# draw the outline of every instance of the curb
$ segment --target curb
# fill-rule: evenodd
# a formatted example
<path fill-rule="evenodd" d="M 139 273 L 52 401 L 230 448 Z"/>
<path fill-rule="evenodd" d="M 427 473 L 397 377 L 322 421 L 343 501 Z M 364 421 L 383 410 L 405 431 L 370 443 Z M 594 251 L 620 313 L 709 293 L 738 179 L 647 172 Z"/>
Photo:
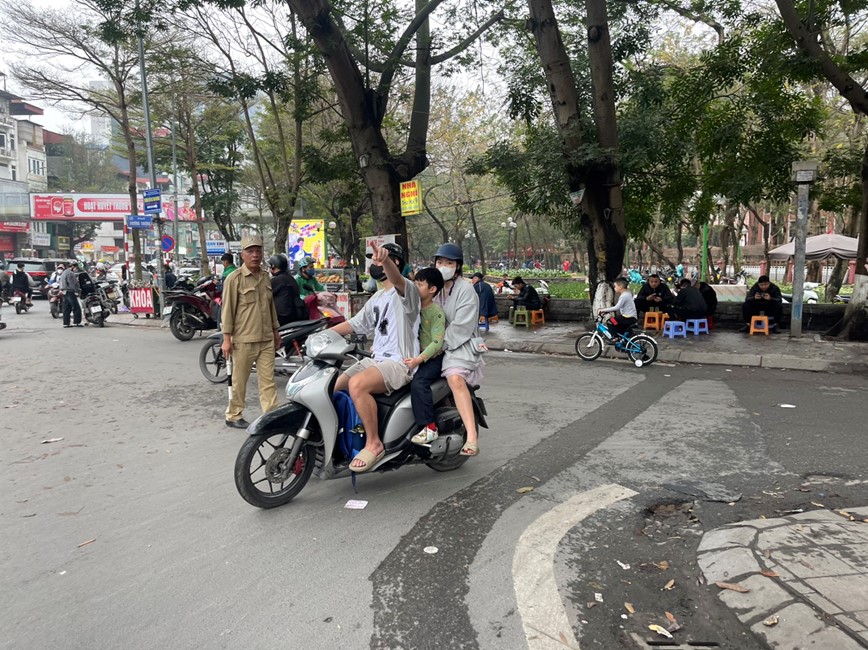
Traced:
<path fill-rule="evenodd" d="M 701 352 L 662 348 L 656 361 L 667 363 L 736 366 L 847 374 L 868 374 L 868 363 L 862 362 L 831 361 L 813 358 L 805 358 L 781 354 L 769 354 L 763 355 Z M 486 343 L 490 350 L 523 353 L 533 353 L 575 357 L 576 353 L 573 345 L 562 343 L 528 343 L 515 341 L 507 343 L 495 338 L 487 338 Z M 607 348 L 601 358 L 617 360 L 624 357 Z"/>

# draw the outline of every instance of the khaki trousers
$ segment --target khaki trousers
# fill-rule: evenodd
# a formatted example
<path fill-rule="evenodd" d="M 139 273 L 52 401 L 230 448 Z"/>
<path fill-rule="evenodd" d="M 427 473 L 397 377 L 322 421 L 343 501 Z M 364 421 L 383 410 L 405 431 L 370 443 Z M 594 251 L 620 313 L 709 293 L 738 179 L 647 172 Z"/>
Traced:
<path fill-rule="evenodd" d="M 236 420 L 241 419 L 245 405 L 247 384 L 255 361 L 256 363 L 260 404 L 263 413 L 273 410 L 277 405 L 276 390 L 274 378 L 275 350 L 274 340 L 250 343 L 234 343 L 232 354 L 233 369 L 232 374 L 232 395 L 225 413 L 225 420 Z"/>

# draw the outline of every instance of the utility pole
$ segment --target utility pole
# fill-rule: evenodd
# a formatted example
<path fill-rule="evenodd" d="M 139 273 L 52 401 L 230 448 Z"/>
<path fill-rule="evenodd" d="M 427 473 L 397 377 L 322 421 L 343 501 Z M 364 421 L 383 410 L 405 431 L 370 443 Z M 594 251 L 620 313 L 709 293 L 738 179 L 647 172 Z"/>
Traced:
<path fill-rule="evenodd" d="M 790 334 L 791 338 L 798 338 L 802 336 L 802 322 L 806 251 L 806 236 L 810 186 L 815 180 L 818 163 L 814 161 L 794 161 L 792 165 L 792 180 L 796 182 L 798 188 L 796 230 L 794 242 L 793 290 L 792 297 Z"/>
<path fill-rule="evenodd" d="M 157 189 L 156 171 L 154 161 L 154 155 L 150 116 L 143 40 L 141 23 L 138 24 L 137 36 L 139 55 L 139 62 L 142 90 L 142 98 L 145 126 L 146 146 L 151 185 L 151 189 Z M 163 260 L 162 241 L 163 236 L 162 219 L 158 214 L 155 218 L 158 232 L 157 256 L 158 262 L 158 289 L 161 296 L 163 295 L 165 272 Z M 136 11 L 138 12 L 140 4 L 136 1 Z M 135 169 L 130 171 L 135 175 Z"/>
<path fill-rule="evenodd" d="M 179 229 L 178 194 L 178 176 L 177 155 L 176 132 L 176 118 L 174 108 L 175 107 L 174 96 L 173 97 L 173 111 L 171 127 L 172 147 L 173 181 L 173 187 L 174 191 L 172 196 L 174 215 L 174 227 L 173 229 L 176 251 L 179 251 L 180 242 L 179 235 Z"/>

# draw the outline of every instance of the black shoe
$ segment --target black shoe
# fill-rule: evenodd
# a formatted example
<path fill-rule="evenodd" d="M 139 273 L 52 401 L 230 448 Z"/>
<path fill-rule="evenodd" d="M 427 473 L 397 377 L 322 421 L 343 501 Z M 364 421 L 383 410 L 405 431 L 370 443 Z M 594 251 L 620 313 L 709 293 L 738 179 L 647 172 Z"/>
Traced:
<path fill-rule="evenodd" d="M 77 323 L 73 326 L 78 327 L 84 327 L 84 325 L 80 323 Z"/>
<path fill-rule="evenodd" d="M 241 429 L 246 429 L 251 425 L 247 421 L 242 418 L 237 420 L 225 420 L 226 427 Z"/>
<path fill-rule="evenodd" d="M 64 327 L 62 328 L 71 328 L 72 326 L 73 325 L 66 324 L 62 326 Z"/>
<path fill-rule="evenodd" d="M 776 334 L 780 333 L 780 330 L 777 324 L 770 326 L 770 333 Z"/>
<path fill-rule="evenodd" d="M 739 332 L 744 333 L 748 332 L 749 330 L 750 329 L 748 324 L 744 324 L 740 329 Z"/>

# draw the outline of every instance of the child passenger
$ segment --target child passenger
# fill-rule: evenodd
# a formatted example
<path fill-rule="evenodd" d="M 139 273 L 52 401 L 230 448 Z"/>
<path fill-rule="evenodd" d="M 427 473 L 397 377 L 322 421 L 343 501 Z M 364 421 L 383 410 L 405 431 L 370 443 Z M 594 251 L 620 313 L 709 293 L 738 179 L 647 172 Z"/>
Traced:
<path fill-rule="evenodd" d="M 411 370 L 417 368 L 411 384 L 412 406 L 416 424 L 423 429 L 411 439 L 414 444 L 428 444 L 438 437 L 437 426 L 434 417 L 433 397 L 430 389 L 432 384 L 441 376 L 443 357 L 441 353 L 444 345 L 445 335 L 445 317 L 443 309 L 432 300 L 444 288 L 444 280 L 441 273 L 435 268 L 429 267 L 416 271 L 414 282 L 421 298 L 420 355 L 403 360 Z"/>

